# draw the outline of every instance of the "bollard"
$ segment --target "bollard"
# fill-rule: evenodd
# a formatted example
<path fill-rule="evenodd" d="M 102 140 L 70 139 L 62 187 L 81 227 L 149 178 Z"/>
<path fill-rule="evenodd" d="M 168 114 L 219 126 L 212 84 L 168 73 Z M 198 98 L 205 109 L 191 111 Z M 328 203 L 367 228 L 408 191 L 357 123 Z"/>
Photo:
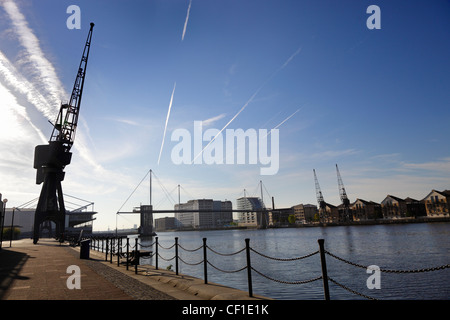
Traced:
<path fill-rule="evenodd" d="M 330 300 L 329 290 L 328 281 L 327 271 L 325 255 L 324 244 L 324 239 L 318 239 L 320 253 L 322 270 L 322 275 L 324 292 L 324 296 L 325 300 Z"/>
<path fill-rule="evenodd" d="M 176 271 L 176 275 L 178 275 L 178 237 L 175 237 L 175 255 Z"/>
<path fill-rule="evenodd" d="M 203 238 L 203 252 L 204 260 L 203 258 L 204 266 L 204 283 L 206 284 L 208 283 L 207 272 L 207 248 L 206 244 L 207 238 Z"/>
<path fill-rule="evenodd" d="M 156 237 L 155 240 L 155 246 L 156 244 L 155 251 L 155 257 L 156 255 L 155 266 L 156 270 L 158 270 L 158 237 Z"/>
<path fill-rule="evenodd" d="M 248 239 L 245 239 L 246 247 L 247 265 L 248 283 L 249 297 L 253 297 L 252 283 L 251 270 L 250 250 L 250 244 L 249 246 L 250 239 L 246 238 Z"/>

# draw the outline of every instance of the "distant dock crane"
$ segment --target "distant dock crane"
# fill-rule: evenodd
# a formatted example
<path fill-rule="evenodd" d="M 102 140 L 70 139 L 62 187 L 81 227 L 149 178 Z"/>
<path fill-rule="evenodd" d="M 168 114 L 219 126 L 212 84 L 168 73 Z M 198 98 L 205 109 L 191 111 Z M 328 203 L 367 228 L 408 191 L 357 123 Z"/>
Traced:
<path fill-rule="evenodd" d="M 350 202 L 347 195 L 337 164 L 336 163 L 336 168 L 338 183 L 339 192 L 343 207 L 342 220 L 347 221 L 353 220 L 351 219 L 350 208 Z"/>
<path fill-rule="evenodd" d="M 322 221 L 327 219 L 325 219 L 327 215 L 326 208 L 326 203 L 323 196 L 315 170 L 314 168 L 313 170 L 315 182 L 316 196 L 318 202 L 319 208 L 319 220 Z"/>

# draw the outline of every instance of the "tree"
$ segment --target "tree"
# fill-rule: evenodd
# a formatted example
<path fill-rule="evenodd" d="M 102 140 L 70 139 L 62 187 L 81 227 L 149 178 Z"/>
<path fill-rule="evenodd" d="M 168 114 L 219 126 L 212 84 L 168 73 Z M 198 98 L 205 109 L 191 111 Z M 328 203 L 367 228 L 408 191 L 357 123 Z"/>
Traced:
<path fill-rule="evenodd" d="M 288 220 L 289 224 L 294 224 L 296 220 L 295 216 L 296 215 L 292 214 L 288 216 Z"/>
<path fill-rule="evenodd" d="M 6 240 L 10 240 L 11 238 L 11 228 L 9 227 L 3 229 L 3 239 Z M 13 232 L 12 237 L 13 240 L 18 239 L 20 234 L 20 229 L 16 228 L 13 228 Z"/>

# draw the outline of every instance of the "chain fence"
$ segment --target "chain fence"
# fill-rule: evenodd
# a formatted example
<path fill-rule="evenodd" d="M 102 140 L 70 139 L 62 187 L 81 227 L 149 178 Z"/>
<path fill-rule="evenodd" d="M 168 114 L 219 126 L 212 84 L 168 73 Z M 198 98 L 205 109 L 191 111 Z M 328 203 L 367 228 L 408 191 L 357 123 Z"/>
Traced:
<path fill-rule="evenodd" d="M 113 256 L 117 257 L 117 265 L 125 264 L 128 270 L 130 265 L 135 266 L 135 271 L 137 274 L 141 259 L 155 259 L 155 269 L 159 270 L 159 259 L 168 262 L 175 260 L 175 273 L 179 276 L 179 263 L 191 266 L 196 266 L 203 265 L 204 279 L 204 283 L 208 284 L 208 266 L 220 272 L 229 274 L 241 272 L 247 270 L 248 286 L 249 297 L 253 297 L 252 280 L 252 272 L 270 281 L 282 284 L 291 285 L 301 285 L 311 283 L 322 280 L 325 300 L 330 300 L 328 284 L 330 282 L 340 288 L 360 297 L 371 300 L 377 300 L 377 299 L 357 291 L 343 284 L 328 276 L 326 262 L 326 255 L 338 261 L 351 266 L 368 270 L 372 267 L 353 262 L 338 256 L 329 251 L 324 249 L 324 239 L 319 239 L 319 250 L 310 253 L 303 256 L 288 258 L 273 257 L 258 251 L 250 246 L 250 239 L 245 239 L 245 247 L 239 250 L 232 252 L 220 252 L 207 245 L 207 239 L 203 237 L 203 245 L 195 248 L 187 248 L 178 243 L 178 237 L 175 238 L 175 242 L 171 246 L 165 247 L 160 244 L 157 236 L 152 244 L 147 244 L 139 243 L 137 237 L 132 245 L 129 238 L 125 237 L 90 237 L 91 249 L 105 253 L 105 261 L 113 262 Z M 310 279 L 293 281 L 282 280 L 266 274 L 251 265 L 252 256 L 258 256 L 264 259 L 279 262 L 298 262 L 312 257 L 320 254 L 321 275 Z M 208 256 L 208 251 L 220 257 L 229 257 L 238 255 L 245 252 L 246 263 L 234 270 L 226 270 L 212 263 Z M 379 268 L 379 272 L 397 274 L 406 274 L 427 272 L 431 272 L 450 268 L 450 264 L 447 264 L 439 266 L 426 268 L 407 270 L 398 270 Z M 180 250 L 190 254 L 203 250 L 203 258 L 197 261 L 187 261 L 180 256 Z M 160 254 L 160 250 L 170 251 L 175 250 L 174 255 L 168 258 Z M 166 269 L 171 270 L 172 264 Z"/>

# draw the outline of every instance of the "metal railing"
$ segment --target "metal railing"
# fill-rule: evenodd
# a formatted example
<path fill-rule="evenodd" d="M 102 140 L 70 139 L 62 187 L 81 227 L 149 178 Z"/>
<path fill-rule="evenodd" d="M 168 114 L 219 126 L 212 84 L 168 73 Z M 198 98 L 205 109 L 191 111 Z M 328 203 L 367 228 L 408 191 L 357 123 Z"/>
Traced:
<path fill-rule="evenodd" d="M 256 250 L 250 246 L 250 239 L 245 239 L 245 245 L 242 249 L 229 253 L 225 253 L 219 252 L 207 245 L 207 238 L 203 238 L 203 244 L 195 249 L 186 248 L 181 245 L 176 237 L 173 245 L 165 247 L 160 244 L 157 236 L 153 243 L 146 245 L 139 243 L 138 238 L 134 238 L 134 244 L 130 244 L 130 239 L 126 237 L 91 237 L 91 249 L 97 250 L 105 254 L 105 261 L 113 262 L 113 256 L 117 257 L 117 265 L 125 264 L 128 271 L 129 266 L 134 266 L 136 275 L 138 272 L 138 267 L 140 264 L 140 259 L 146 259 L 155 258 L 155 269 L 159 270 L 159 259 L 168 262 L 175 260 L 175 274 L 179 276 L 179 268 L 181 263 L 191 266 L 196 266 L 203 265 L 203 275 L 204 283 L 208 285 L 208 266 L 220 272 L 232 274 L 247 270 L 247 275 L 248 289 L 249 297 L 253 297 L 253 291 L 252 274 L 253 272 L 266 279 L 278 283 L 292 285 L 300 285 L 322 280 L 324 296 L 324 300 L 330 300 L 329 283 L 330 282 L 351 293 L 367 299 L 376 300 L 376 299 L 354 290 L 343 284 L 328 276 L 328 272 L 326 262 L 327 255 L 338 261 L 355 267 L 368 269 L 369 267 L 346 260 L 324 249 L 324 239 L 318 239 L 319 249 L 303 256 L 291 258 L 282 258 L 272 257 Z M 314 256 L 318 254 L 320 257 L 321 271 L 321 275 L 310 279 L 295 281 L 288 281 L 282 280 L 269 276 L 252 266 L 252 254 L 267 259 L 279 262 L 285 262 L 300 261 Z M 234 270 L 225 270 L 213 264 L 208 258 L 209 252 L 219 256 L 226 257 L 234 256 L 245 252 L 246 262 L 243 266 Z M 384 269 L 380 268 L 379 272 L 390 273 L 412 273 L 429 272 L 446 269 L 450 269 L 450 263 L 442 266 L 411 270 L 400 270 Z M 180 250 L 190 253 L 192 253 L 202 250 L 202 260 L 194 262 L 186 262 L 180 255 Z M 160 249 L 169 251 L 173 249 L 174 255 L 169 258 L 163 257 L 159 251 Z M 154 251 L 145 251 L 152 247 Z"/>

